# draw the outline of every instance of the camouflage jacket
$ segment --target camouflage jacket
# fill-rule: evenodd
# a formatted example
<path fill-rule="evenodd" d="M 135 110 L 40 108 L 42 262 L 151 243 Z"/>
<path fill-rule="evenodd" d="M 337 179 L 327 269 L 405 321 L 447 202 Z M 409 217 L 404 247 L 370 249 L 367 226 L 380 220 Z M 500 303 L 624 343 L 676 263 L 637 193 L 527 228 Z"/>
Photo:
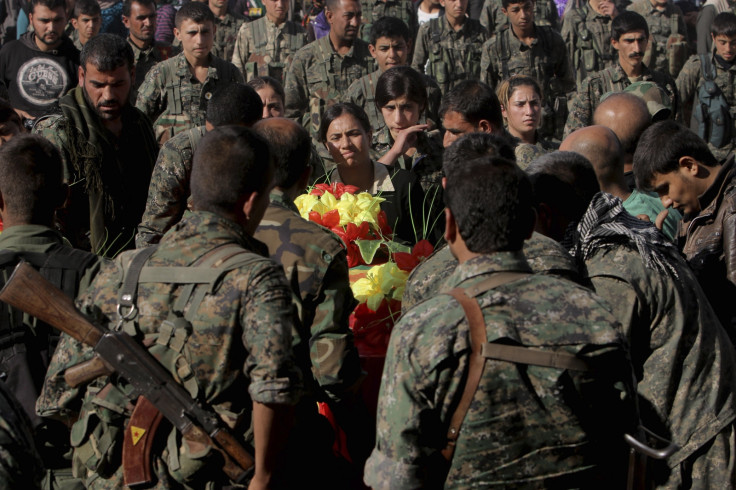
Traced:
<path fill-rule="evenodd" d="M 375 100 L 375 92 L 378 80 L 383 73 L 379 69 L 353 82 L 349 87 L 343 99 L 347 102 L 352 102 L 364 109 L 369 118 L 374 133 L 382 130 L 386 125 L 380 110 L 376 107 Z M 438 114 L 442 95 L 438 85 L 434 80 L 422 72 L 427 91 L 427 107 L 420 121 L 425 121 L 436 126 L 439 120 Z"/>
<path fill-rule="evenodd" d="M 666 73 L 675 79 L 689 57 L 688 35 L 682 10 L 671 2 L 667 3 L 664 10 L 659 10 L 653 6 L 651 0 L 637 0 L 630 5 L 628 9 L 640 14 L 646 19 L 650 33 L 649 41 L 644 58 L 644 63 L 655 71 Z"/>
<path fill-rule="evenodd" d="M 507 16 L 502 12 L 503 4 L 502 0 L 485 0 L 481 12 L 479 20 L 482 26 L 485 27 L 490 35 L 497 34 L 510 27 Z M 558 33 L 560 29 L 558 12 L 554 0 L 541 0 L 534 2 L 534 21 L 537 26 L 547 26 L 552 27 Z"/>
<path fill-rule="evenodd" d="M 40 134 L 53 143 L 61 152 L 66 182 L 70 184 L 70 194 L 64 208 L 57 211 L 63 234 L 73 246 L 109 257 L 115 256 L 119 251 L 132 248 L 135 229 L 143 213 L 150 178 L 158 149 L 150 122 L 139 110 L 129 104 L 124 107 L 121 115 L 123 129 L 119 138 L 105 128 L 96 112 L 89 105 L 81 87 L 77 87 L 59 100 L 61 113 L 42 118 L 35 123 L 33 132 Z"/>
<path fill-rule="evenodd" d="M 433 78 L 438 84 L 443 94 L 464 79 L 480 79 L 480 61 L 483 44 L 488 37 L 486 30 L 475 20 L 467 18 L 459 31 L 455 31 L 450 25 L 445 15 L 422 24 L 418 32 L 413 56 L 412 67 L 420 73 L 425 73 Z"/>
<path fill-rule="evenodd" d="M 408 26 L 412 36 L 416 35 L 419 26 L 418 25 L 416 10 L 411 0 L 360 0 L 362 11 L 362 23 L 360 27 L 360 36 L 365 42 L 370 43 L 371 39 L 371 30 L 373 23 L 383 17 L 394 17 L 403 21 Z"/>
<path fill-rule="evenodd" d="M 148 340 L 152 350 L 176 356 L 174 377 L 197 399 L 211 406 L 232 429 L 237 438 L 253 439 L 246 434 L 251 422 L 252 401 L 267 404 L 294 404 L 299 396 L 300 374 L 293 362 L 292 342 L 293 310 L 290 291 L 281 267 L 256 252 L 263 245 L 246 235 L 240 225 L 209 212 L 195 212 L 188 215 L 162 239 L 158 249 L 148 261 L 147 266 L 189 266 L 215 248 L 227 244 L 235 244 L 248 251 L 249 263 L 225 273 L 213 292 L 205 295 L 195 313 L 185 310 L 191 329 L 173 330 L 167 319 L 176 299 L 187 288 L 180 284 L 142 282 L 138 283 L 137 314 L 134 322 L 127 322 L 122 330 Z M 130 415 L 130 407 L 125 405 L 127 386 L 121 379 L 102 377 L 85 388 L 68 386 L 62 377 L 65 369 L 91 357 L 92 350 L 64 334 L 49 369 L 43 391 L 37 404 L 37 411 L 43 415 L 70 416 L 81 410 L 78 421 L 72 429 L 73 460 L 75 475 L 86 480 L 84 486 L 100 488 L 122 487 L 120 449 L 125 421 Z M 170 432 L 168 443 L 153 450 L 152 472 L 157 480 L 155 488 L 170 488 L 185 485 L 204 489 L 205 482 L 226 483 L 218 460 L 183 443 L 174 430 Z M 100 272 L 91 286 L 77 301 L 81 310 L 110 329 L 118 321 L 116 310 L 123 274 L 135 251 L 122 255 Z M 88 447 L 92 441 L 95 451 Z"/>
<path fill-rule="evenodd" d="M 301 123 L 315 138 L 318 132 L 322 114 L 325 108 L 341 100 L 347 89 L 352 82 L 375 70 L 375 63 L 368 49 L 368 44 L 357 38 L 348 53 L 343 56 L 339 55 L 332 46 L 329 34 L 299 49 L 286 73 L 285 86 L 285 116 Z"/>
<path fill-rule="evenodd" d="M 265 16 L 254 21 L 245 23 L 241 26 L 236 39 L 232 59 L 233 64 L 241 71 L 246 82 L 258 76 L 270 76 L 284 83 L 285 72 L 297 51 L 303 47 L 307 42 L 305 29 L 300 25 L 288 20 L 278 26 Z"/>
<path fill-rule="evenodd" d="M 137 97 L 137 91 L 143 82 L 148 72 L 158 63 L 170 58 L 173 54 L 173 49 L 171 45 L 156 41 L 152 45 L 145 49 L 139 48 L 128 36 L 127 40 L 133 51 L 135 67 L 136 69 L 134 82 L 130 97 L 131 103 L 135 104 Z"/>
<path fill-rule="evenodd" d="M 441 185 L 442 175 L 442 163 L 443 145 L 441 136 L 438 131 L 417 133 L 416 151 L 411 158 L 401 155 L 394 166 L 402 169 L 411 171 L 417 175 L 425 193 L 430 196 L 434 195 L 433 189 L 437 190 Z M 372 145 L 373 155 L 377 161 L 390 150 L 394 143 L 389 129 L 385 126 L 380 132 L 374 133 Z"/>
<path fill-rule="evenodd" d="M 537 158 L 545 154 L 556 150 L 559 146 L 544 140 L 538 138 L 538 142 L 535 144 L 531 144 L 520 142 L 518 142 L 514 149 L 517 164 L 524 170 Z"/>
<path fill-rule="evenodd" d="M 139 88 L 136 106 L 147 115 L 153 124 L 157 140 L 161 144 L 176 134 L 187 129 L 205 124 L 207 103 L 213 93 L 220 85 L 232 82 L 243 82 L 242 76 L 239 71 L 232 63 L 211 55 L 207 77 L 203 83 L 194 76 L 184 53 L 157 64 L 147 74 L 144 82 Z"/>
<path fill-rule="evenodd" d="M 582 82 L 588 75 L 618 63 L 617 56 L 611 45 L 611 18 L 597 13 L 587 4 L 578 9 L 572 9 L 564 15 L 561 33 L 568 50 L 568 57 L 576 75 L 576 82 L 579 88 Z"/>
<path fill-rule="evenodd" d="M 728 425 L 732 425 L 736 414 L 736 362 L 732 345 L 687 264 L 675 253 L 669 254 L 669 264 L 675 268 L 679 277 L 648 268 L 636 248 L 612 240 L 610 244 L 602 246 L 584 263 L 586 274 L 593 284 L 597 293 L 609 303 L 616 318 L 623 323 L 624 333 L 629 340 L 632 361 L 637 379 L 643 425 L 678 444 L 679 448 L 667 461 L 668 466 L 674 469 L 672 477 L 680 477 L 678 466 L 689 457 L 709 459 L 714 471 L 732 472 L 710 455 L 696 453 Z"/>
<path fill-rule="evenodd" d="M 79 34 L 79 32 L 75 29 L 73 29 L 69 34 L 69 38 L 73 43 L 76 48 L 81 52 L 83 46 L 80 41 Z"/>
<path fill-rule="evenodd" d="M 280 190 L 273 190 L 270 197 L 271 202 L 254 236 L 268 246 L 271 259 L 283 266 L 299 308 L 301 327 L 299 331 L 300 342 L 309 352 L 309 365 L 301 367 L 305 374 L 311 372 L 320 388 L 316 398 L 324 400 L 326 395 L 333 402 L 343 401 L 346 397 L 346 391 L 362 376 L 358 356 L 352 340 L 352 333 L 348 326 L 348 318 L 355 304 L 349 281 L 346 253 L 341 241 L 338 237 L 326 229 L 302 218 L 295 206 Z"/>
<path fill-rule="evenodd" d="M 417 304 L 447 290 L 445 283 L 447 279 L 454 271 L 457 266 L 457 261 L 451 253 L 448 245 L 436 250 L 436 251 L 413 270 L 409 276 L 402 299 L 402 312 L 406 312 Z M 545 236 L 535 232 L 530 239 L 524 242 L 523 252 L 527 261 L 535 273 L 551 274 L 568 279 L 582 284 L 582 280 L 574 260 L 567 251 L 557 242 Z"/>
<path fill-rule="evenodd" d="M 580 413 L 566 397 L 572 387 L 562 388 L 562 380 L 567 375 L 577 378 L 572 372 L 506 362 L 486 362 L 479 385 L 463 423 L 443 488 L 508 487 L 524 483 L 531 487 L 543 481 L 546 486 L 586 486 L 586 472 L 600 469 L 590 465 L 596 451 L 575 415 Z M 462 308 L 452 296 L 440 294 L 413 308 L 394 326 L 386 358 L 379 398 L 376 445 L 366 465 L 365 482 L 374 488 L 440 488 L 446 463 L 438 453 L 445 445 L 449 419 L 462 392 L 469 355 L 469 326 Z M 527 276 L 476 296 L 485 319 L 487 341 L 558 350 L 574 354 L 587 350 L 594 356 L 609 354 L 622 356 L 614 365 L 626 370 L 625 351 L 615 319 L 597 296 L 579 285 L 547 275 L 532 273 L 521 252 L 499 252 L 473 258 L 458 266 L 446 282 L 446 288 L 468 288 L 481 282 L 496 272 L 529 272 Z M 597 378 L 593 383 L 609 395 L 621 392 Z M 602 423 L 608 423 L 603 413 L 595 413 Z"/>
<path fill-rule="evenodd" d="M 733 150 L 736 146 L 736 63 L 733 63 L 727 68 L 716 59 L 715 50 L 711 56 L 711 63 L 717 72 L 714 81 L 723 95 L 731 110 L 731 133 L 732 143 L 720 148 L 709 144 L 710 149 L 719 160 L 725 159 Z M 683 114 L 692 114 L 692 109 L 698 105 L 698 93 L 701 86 L 705 81 L 702 75 L 701 62 L 699 55 L 693 55 L 685 64 L 677 78 L 676 84 L 681 100 Z M 694 117 L 689 122 L 692 130 L 698 133 L 698 124 Z"/>
<path fill-rule="evenodd" d="M 211 54 L 224 60 L 228 61 L 233 60 L 234 48 L 239 35 L 240 28 L 244 25 L 246 19 L 242 17 L 234 15 L 228 12 L 223 19 L 215 15 L 215 23 L 216 31 Z"/>
<path fill-rule="evenodd" d="M 194 152 L 198 143 L 206 132 L 205 126 L 199 126 L 180 133 L 167 141 L 161 148 L 154 168 L 149 187 L 146 205 L 136 236 L 136 247 L 140 248 L 158 243 L 163 235 L 171 228 L 180 221 L 187 207 L 187 202 L 190 195 L 190 179 Z"/>
<path fill-rule="evenodd" d="M 570 110 L 564 132 L 565 137 L 574 131 L 592 124 L 593 114 L 600 101 L 602 96 L 608 92 L 620 92 L 632 83 L 617 60 L 615 65 L 588 76 L 579 86 L 578 91 L 571 101 Z M 643 74 L 639 79 L 645 81 L 653 81 L 667 93 L 672 103 L 672 110 L 673 118 L 678 118 L 680 110 L 679 94 L 674 80 L 668 74 L 649 70 L 646 66 L 643 66 Z"/>
<path fill-rule="evenodd" d="M 678 244 L 699 281 L 724 326 L 736 346 L 736 310 L 733 299 L 736 292 L 736 198 L 736 165 L 732 156 L 720 169 L 713 184 L 698 199 L 702 210 L 695 215 L 688 215 L 680 224 Z"/>

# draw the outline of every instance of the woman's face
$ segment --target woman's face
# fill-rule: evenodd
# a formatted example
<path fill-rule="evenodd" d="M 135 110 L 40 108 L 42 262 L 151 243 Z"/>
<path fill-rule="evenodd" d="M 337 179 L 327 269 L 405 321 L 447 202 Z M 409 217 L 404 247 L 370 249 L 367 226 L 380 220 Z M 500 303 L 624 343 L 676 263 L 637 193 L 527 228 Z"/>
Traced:
<path fill-rule="evenodd" d="M 274 117 L 282 117 L 284 113 L 284 102 L 274 89 L 270 85 L 266 85 L 257 91 L 263 103 L 263 111 L 262 118 L 266 119 Z"/>
<path fill-rule="evenodd" d="M 345 113 L 337 118 L 329 125 L 326 137 L 326 146 L 334 161 L 339 165 L 346 165 L 350 166 L 368 164 L 370 161 L 369 151 L 370 145 L 370 133 L 366 132 L 358 120 L 352 115 Z"/>
<path fill-rule="evenodd" d="M 381 111 L 386 125 L 389 129 L 394 140 L 396 139 L 401 130 L 418 124 L 422 109 L 418 103 L 410 100 L 405 95 L 389 102 L 381 108 Z"/>
<path fill-rule="evenodd" d="M 541 119 L 541 99 L 532 86 L 518 86 L 514 91 L 509 98 L 507 106 L 503 108 L 503 115 L 507 120 L 508 128 L 510 133 L 515 136 L 519 136 L 533 134 L 538 127 Z"/>

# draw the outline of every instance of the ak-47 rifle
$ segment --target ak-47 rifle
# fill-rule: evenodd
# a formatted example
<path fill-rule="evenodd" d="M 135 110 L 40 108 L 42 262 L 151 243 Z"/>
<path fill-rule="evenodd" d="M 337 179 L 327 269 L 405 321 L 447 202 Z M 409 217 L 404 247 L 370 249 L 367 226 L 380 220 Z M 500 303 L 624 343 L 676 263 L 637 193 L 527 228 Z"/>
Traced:
<path fill-rule="evenodd" d="M 126 486 L 151 482 L 150 463 L 150 451 L 154 434 L 162 415 L 189 441 L 212 447 L 222 454 L 224 461 L 223 471 L 233 482 L 243 482 L 251 475 L 254 468 L 254 458 L 223 426 L 217 414 L 196 401 L 148 351 L 131 336 L 121 331 L 110 331 L 93 323 L 76 309 L 71 299 L 45 279 L 29 264 L 21 261 L 0 292 L 0 300 L 31 315 L 64 332 L 81 342 L 94 348 L 95 356 L 92 361 L 67 370 L 64 378 L 73 385 L 84 379 L 89 380 L 97 376 L 114 372 L 126 380 L 133 387 L 133 396 L 138 395 L 136 406 L 125 434 L 123 449 L 123 467 Z M 133 420 L 143 421 L 134 425 Z"/>

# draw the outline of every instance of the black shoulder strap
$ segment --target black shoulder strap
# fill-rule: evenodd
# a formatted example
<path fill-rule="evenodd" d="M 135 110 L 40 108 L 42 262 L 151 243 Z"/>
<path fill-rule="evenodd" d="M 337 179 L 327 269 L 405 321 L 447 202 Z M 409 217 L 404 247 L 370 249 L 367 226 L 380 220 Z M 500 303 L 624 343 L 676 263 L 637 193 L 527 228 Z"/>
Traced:
<path fill-rule="evenodd" d="M 716 77 L 715 68 L 711 62 L 710 58 L 710 54 L 704 54 L 699 54 L 701 65 L 701 74 L 705 81 L 713 82 Z"/>

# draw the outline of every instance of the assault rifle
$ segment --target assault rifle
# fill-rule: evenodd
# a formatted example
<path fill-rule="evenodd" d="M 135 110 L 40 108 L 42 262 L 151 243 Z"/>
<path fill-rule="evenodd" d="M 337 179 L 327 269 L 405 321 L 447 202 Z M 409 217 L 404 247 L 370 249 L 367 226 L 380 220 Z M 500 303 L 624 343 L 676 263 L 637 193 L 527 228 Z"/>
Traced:
<path fill-rule="evenodd" d="M 71 299 L 45 279 L 29 264 L 21 261 L 0 292 L 0 300 L 31 315 L 64 332 L 79 341 L 94 348 L 95 356 L 92 360 L 67 371 L 64 378 L 73 386 L 84 380 L 115 372 L 133 387 L 133 396 L 138 396 L 135 409 L 125 432 L 123 447 L 123 468 L 126 486 L 151 482 L 150 452 L 156 430 L 163 415 L 181 433 L 186 441 L 212 447 L 220 453 L 224 460 L 223 472 L 234 482 L 243 483 L 251 476 L 254 469 L 254 458 L 224 427 L 216 413 L 195 400 L 149 352 L 131 336 L 121 331 L 110 331 L 93 323 L 76 309 Z"/>

